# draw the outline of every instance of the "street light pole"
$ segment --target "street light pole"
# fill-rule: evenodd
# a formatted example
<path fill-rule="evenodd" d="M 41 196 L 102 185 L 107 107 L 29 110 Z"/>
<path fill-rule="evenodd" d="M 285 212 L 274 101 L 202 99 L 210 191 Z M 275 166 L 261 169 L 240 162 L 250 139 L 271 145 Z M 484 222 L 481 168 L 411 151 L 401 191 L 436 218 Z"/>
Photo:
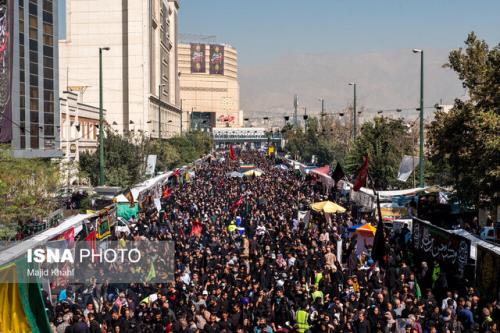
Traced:
<path fill-rule="evenodd" d="M 424 51 L 420 49 L 414 49 L 413 52 L 416 53 L 420 53 L 421 58 L 420 79 L 420 109 L 419 107 L 420 113 L 420 143 L 419 166 L 419 186 L 424 188 L 424 128 L 424 67 Z"/>
<path fill-rule="evenodd" d="M 180 134 L 182 137 L 183 125 L 183 101 L 184 100 L 180 99 L 180 112 L 181 110 L 180 115 Z"/>
<path fill-rule="evenodd" d="M 353 136 L 354 140 L 356 138 L 357 130 L 357 117 L 356 100 L 357 100 L 356 95 L 356 83 L 352 82 L 348 84 L 351 85 L 352 85 L 354 90 L 353 109 Z"/>
<path fill-rule="evenodd" d="M 103 186 L 105 182 L 104 167 L 104 127 L 103 106 L 103 81 L 102 58 L 102 52 L 103 50 L 107 51 L 111 49 L 108 47 L 99 48 L 99 186 Z"/>

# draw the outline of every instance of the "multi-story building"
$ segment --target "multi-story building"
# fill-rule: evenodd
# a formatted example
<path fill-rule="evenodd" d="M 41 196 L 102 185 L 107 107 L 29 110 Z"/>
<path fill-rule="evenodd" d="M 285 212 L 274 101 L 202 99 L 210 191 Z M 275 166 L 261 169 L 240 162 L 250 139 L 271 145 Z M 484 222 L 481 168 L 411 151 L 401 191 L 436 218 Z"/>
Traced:
<path fill-rule="evenodd" d="M 177 53 L 177 14 L 179 7 L 179 0 L 158 0 L 136 1 L 109 0 L 104 3 L 99 0 L 60 0 L 65 13 L 65 26 L 61 30 L 59 43 L 60 53 L 60 72 L 61 90 L 85 90 L 83 103 L 91 105 L 99 105 L 99 48 L 110 48 L 103 51 L 103 107 L 107 110 L 106 120 L 118 133 L 141 132 L 156 139 L 161 134 L 162 139 L 180 133 L 181 116 L 176 63 Z"/>
<path fill-rule="evenodd" d="M 83 152 L 94 152 L 97 148 L 98 144 L 99 108 L 79 102 L 80 93 L 70 92 L 64 91 L 60 98 L 61 124 L 61 149 L 65 158 L 69 160 L 78 162 L 80 153 Z M 106 110 L 103 110 L 104 117 L 106 114 Z"/>
<path fill-rule="evenodd" d="M 189 44 L 179 44 L 180 97 L 183 111 L 183 126 L 198 129 L 214 127 L 238 127 L 242 125 L 239 106 L 239 85 L 237 69 L 237 51 L 230 45 L 205 44 L 201 43 L 193 43 Z"/>
<path fill-rule="evenodd" d="M 95 152 L 98 146 L 99 118 L 99 108 L 95 106 L 91 106 L 80 102 L 83 95 L 83 91 L 75 92 L 63 91 L 59 100 L 61 116 L 60 133 L 61 140 L 60 145 L 63 155 L 63 159 L 61 165 L 61 173 L 62 179 L 68 186 L 78 180 L 78 168 L 81 152 Z M 106 115 L 106 110 L 103 110 L 103 114 Z"/>
<path fill-rule="evenodd" d="M 1 0 L 0 5 L 0 70 L 2 77 L 0 88 L 0 141 L 11 143 L 14 156 L 19 157 L 60 157 L 59 142 L 58 67 L 57 20 L 57 8 L 55 0 Z"/>

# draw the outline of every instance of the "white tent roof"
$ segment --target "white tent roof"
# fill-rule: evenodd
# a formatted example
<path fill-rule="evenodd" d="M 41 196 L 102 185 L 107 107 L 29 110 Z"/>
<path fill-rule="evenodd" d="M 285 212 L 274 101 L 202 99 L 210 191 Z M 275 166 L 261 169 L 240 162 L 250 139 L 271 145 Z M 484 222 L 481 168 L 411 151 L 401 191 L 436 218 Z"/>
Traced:
<path fill-rule="evenodd" d="M 95 214 L 78 214 L 67 219 L 57 226 L 46 230 L 28 239 L 18 242 L 14 245 L 0 252 L 0 266 L 8 263 L 26 253 L 28 249 L 32 248 L 44 243 L 68 230 L 73 227 L 75 228 L 75 236 L 77 233 L 77 229 L 82 226 L 83 221 L 97 215 Z"/>
<path fill-rule="evenodd" d="M 133 188 L 131 188 L 131 191 L 135 201 L 137 201 L 138 198 L 141 192 L 142 192 L 149 189 L 159 182 L 164 180 L 168 178 L 172 173 L 172 171 L 169 171 L 169 172 L 162 174 L 148 180 L 144 181 L 144 182 L 137 185 Z M 123 194 L 121 194 L 116 197 L 117 203 L 124 203 L 128 202 L 128 201 Z"/>
<path fill-rule="evenodd" d="M 450 232 L 457 235 L 461 236 L 470 240 L 471 244 L 470 255 L 471 259 L 472 259 L 476 260 L 477 250 L 477 246 L 479 245 L 490 250 L 490 251 L 494 252 L 498 255 L 500 255 L 500 246 L 482 240 L 475 235 L 463 229 L 458 229 L 456 230 L 451 230 Z"/>
<path fill-rule="evenodd" d="M 388 199 L 395 196 L 402 196 L 416 194 L 416 193 L 424 191 L 424 190 L 429 187 L 419 187 L 415 188 L 401 190 L 379 191 L 378 192 L 381 200 Z M 362 186 L 359 192 L 373 196 L 375 196 L 373 190 L 369 188 L 363 187 Z M 348 183 L 351 189 L 352 189 L 353 185 L 352 183 Z"/>

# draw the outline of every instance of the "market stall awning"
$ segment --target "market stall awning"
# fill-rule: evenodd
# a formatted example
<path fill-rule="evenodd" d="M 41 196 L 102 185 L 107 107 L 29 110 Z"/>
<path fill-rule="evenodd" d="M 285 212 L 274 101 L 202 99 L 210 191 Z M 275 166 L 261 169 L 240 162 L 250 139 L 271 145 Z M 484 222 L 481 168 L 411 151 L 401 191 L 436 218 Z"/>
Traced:
<path fill-rule="evenodd" d="M 323 202 L 318 202 L 311 204 L 311 207 L 314 211 L 328 213 L 343 213 L 347 210 L 345 208 L 333 202 L 329 201 L 321 201 Z"/>

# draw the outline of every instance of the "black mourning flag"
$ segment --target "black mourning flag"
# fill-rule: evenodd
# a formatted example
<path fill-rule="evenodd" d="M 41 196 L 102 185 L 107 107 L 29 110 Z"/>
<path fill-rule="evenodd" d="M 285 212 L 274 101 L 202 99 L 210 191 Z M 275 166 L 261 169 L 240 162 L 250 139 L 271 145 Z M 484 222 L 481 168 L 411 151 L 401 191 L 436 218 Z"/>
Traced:
<path fill-rule="evenodd" d="M 378 219 L 379 219 L 374 239 L 372 251 L 372 259 L 378 261 L 381 266 L 385 266 L 387 262 L 387 257 L 385 239 L 384 228 L 381 211 L 380 206 L 380 200 L 377 192 L 377 201 Z"/>
<path fill-rule="evenodd" d="M 338 162 L 336 167 L 334 171 L 332 172 L 331 176 L 332 178 L 335 182 L 336 183 L 340 180 L 344 178 L 345 175 L 343 170 L 339 162 Z"/>

